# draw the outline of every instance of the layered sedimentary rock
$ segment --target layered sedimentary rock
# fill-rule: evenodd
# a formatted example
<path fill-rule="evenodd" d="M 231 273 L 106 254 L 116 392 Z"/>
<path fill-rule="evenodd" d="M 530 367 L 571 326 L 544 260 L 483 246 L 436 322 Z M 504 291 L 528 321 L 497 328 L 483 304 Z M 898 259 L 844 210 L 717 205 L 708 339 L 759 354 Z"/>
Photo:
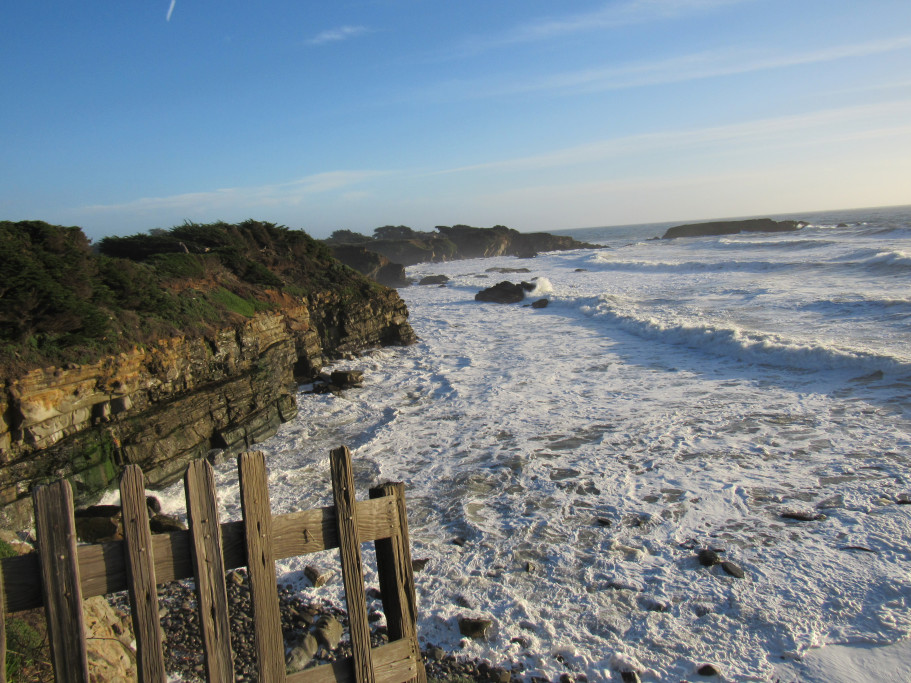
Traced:
<path fill-rule="evenodd" d="M 66 477 L 72 482 L 77 501 L 84 504 L 115 483 L 125 464 L 140 464 L 150 485 L 162 485 L 180 477 L 188 461 L 217 449 L 233 454 L 274 434 L 279 424 L 295 416 L 297 381 L 315 376 L 328 358 L 383 344 L 404 344 L 414 341 L 405 306 L 394 291 L 380 289 L 370 299 L 351 302 L 338 292 L 328 292 L 293 301 L 288 296 L 280 309 L 258 313 L 243 324 L 231 326 L 206 336 L 178 336 L 90 363 L 35 369 L 7 381 L 0 396 L 0 525 L 16 527 L 29 522 L 31 488 L 37 483 Z"/>

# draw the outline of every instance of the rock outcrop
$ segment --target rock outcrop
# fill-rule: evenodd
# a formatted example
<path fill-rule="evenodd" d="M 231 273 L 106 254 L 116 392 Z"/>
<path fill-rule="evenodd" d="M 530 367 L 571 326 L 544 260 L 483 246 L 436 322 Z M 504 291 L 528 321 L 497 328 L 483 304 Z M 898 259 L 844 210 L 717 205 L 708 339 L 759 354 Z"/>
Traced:
<path fill-rule="evenodd" d="M 777 221 L 767 218 L 761 219 L 752 219 L 728 221 L 720 221 L 681 225 L 669 228 L 661 239 L 668 239 L 682 237 L 717 236 L 745 232 L 778 232 L 795 231 L 807 225 L 804 221 Z"/>
<path fill-rule="evenodd" d="M 390 287 L 400 287 L 408 285 L 409 281 L 405 274 L 404 266 L 399 263 L 395 263 L 385 256 L 375 251 L 371 251 L 360 245 L 334 245 L 332 248 L 333 254 L 338 260 L 364 275 L 383 285 Z"/>
<path fill-rule="evenodd" d="M 420 233 L 401 226 L 398 232 L 399 237 L 370 238 L 366 236 L 349 233 L 337 239 L 358 239 L 356 244 L 337 243 L 334 239 L 329 241 L 337 258 L 347 265 L 364 274 L 386 284 L 375 275 L 377 261 L 368 259 L 363 252 L 373 252 L 380 255 L 392 263 L 407 266 L 423 262 L 433 262 L 499 256 L 534 257 L 540 252 L 600 247 L 577 241 L 570 237 L 553 235 L 548 233 L 524 233 L 502 226 L 484 228 L 458 225 L 453 226 L 437 226 L 435 233 Z"/>
<path fill-rule="evenodd" d="M 297 383 L 315 378 L 328 360 L 382 345 L 415 342 L 405 304 L 394 290 L 373 284 L 332 260 L 304 262 L 298 257 L 292 267 L 312 269 L 314 286 L 307 293 L 300 284 L 264 289 L 237 282 L 233 275 L 216 272 L 218 283 L 173 284 L 184 301 L 199 301 L 221 283 L 215 292 L 225 299 L 224 285 L 235 286 L 253 301 L 265 300 L 267 310 L 251 311 L 245 316 L 227 314 L 221 327 L 181 333 L 114 353 L 99 353 L 95 359 L 6 372 L 0 387 L 0 525 L 17 529 L 29 523 L 31 512 L 30 490 L 37 484 L 62 478 L 71 480 L 78 506 L 94 502 L 102 491 L 115 485 L 125 464 L 140 464 L 151 487 L 166 485 L 180 477 L 189 461 L 213 453 L 237 453 L 273 435 L 280 424 L 296 415 Z M 330 274 L 336 285 L 317 279 L 321 265 L 340 270 Z M 268 273 L 282 272 L 283 263 L 273 262 Z M 278 234 L 275 251 L 283 248 Z"/>

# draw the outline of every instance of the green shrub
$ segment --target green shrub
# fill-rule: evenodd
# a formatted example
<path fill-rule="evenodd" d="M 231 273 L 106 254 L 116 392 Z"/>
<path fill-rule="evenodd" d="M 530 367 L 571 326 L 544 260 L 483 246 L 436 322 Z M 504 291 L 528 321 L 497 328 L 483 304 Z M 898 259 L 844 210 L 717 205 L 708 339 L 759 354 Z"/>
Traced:
<path fill-rule="evenodd" d="M 227 290 L 222 287 L 211 292 L 210 295 L 212 299 L 230 311 L 246 317 L 253 317 L 256 310 L 254 305 L 249 301 Z"/>

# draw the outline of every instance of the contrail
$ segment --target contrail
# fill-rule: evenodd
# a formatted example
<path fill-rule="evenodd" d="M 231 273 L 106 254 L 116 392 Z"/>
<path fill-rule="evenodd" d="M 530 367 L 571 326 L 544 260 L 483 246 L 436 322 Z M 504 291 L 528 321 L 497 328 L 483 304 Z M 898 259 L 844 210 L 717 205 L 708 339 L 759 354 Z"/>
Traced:
<path fill-rule="evenodd" d="M 171 0 L 171 1 L 166 17 L 166 21 L 170 21 L 173 12 L 176 4 L 176 0 Z"/>

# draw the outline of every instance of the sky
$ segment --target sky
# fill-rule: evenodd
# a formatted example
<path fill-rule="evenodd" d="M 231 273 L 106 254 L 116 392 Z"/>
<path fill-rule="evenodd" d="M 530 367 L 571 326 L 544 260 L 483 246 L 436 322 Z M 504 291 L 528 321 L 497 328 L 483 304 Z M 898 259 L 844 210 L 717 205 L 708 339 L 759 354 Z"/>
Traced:
<path fill-rule="evenodd" d="M 163 0 L 64 3 L 37 0 L 5 3 L 0 15 L 0 218 L 81 226 L 92 240 L 194 222 L 266 220 L 324 237 L 339 229 L 368 233 L 387 223 L 428 230 L 439 224 L 507 225 L 521 232 L 911 204 L 911 3 L 907 0 L 512 0 L 441 2 L 426 0 L 305 1 Z"/>

